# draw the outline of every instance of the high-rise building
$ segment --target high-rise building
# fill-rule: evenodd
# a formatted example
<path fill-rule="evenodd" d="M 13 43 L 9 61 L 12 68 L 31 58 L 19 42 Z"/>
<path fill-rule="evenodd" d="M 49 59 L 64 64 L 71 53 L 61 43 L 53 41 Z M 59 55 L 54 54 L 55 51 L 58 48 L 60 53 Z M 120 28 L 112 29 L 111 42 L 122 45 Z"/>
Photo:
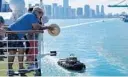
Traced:
<path fill-rule="evenodd" d="M 113 17 L 113 14 L 112 13 L 108 13 L 107 17 L 109 18 Z"/>
<path fill-rule="evenodd" d="M 76 9 L 72 9 L 71 7 L 71 18 L 75 18 L 76 16 Z"/>
<path fill-rule="evenodd" d="M 71 9 L 72 11 L 71 6 L 69 6 L 68 9 L 68 18 L 69 18 L 73 17 L 71 16 L 72 14 Z"/>
<path fill-rule="evenodd" d="M 1 11 L 4 12 L 8 12 L 9 10 L 9 4 L 2 4 L 2 6 Z"/>
<path fill-rule="evenodd" d="M 1 11 L 4 12 L 10 12 L 11 11 L 9 5 L 10 4 L 6 2 L 5 1 L 2 5 Z"/>
<path fill-rule="evenodd" d="M 63 18 L 64 12 L 63 8 L 60 4 L 58 7 L 58 18 Z"/>
<path fill-rule="evenodd" d="M 94 9 L 90 9 L 90 16 L 91 18 L 95 17 L 95 10 Z"/>
<path fill-rule="evenodd" d="M 63 0 L 63 6 L 64 8 L 68 8 L 69 6 L 69 0 Z"/>
<path fill-rule="evenodd" d="M 84 8 L 84 17 L 85 17 L 89 18 L 90 16 L 90 6 L 89 5 L 85 5 Z"/>
<path fill-rule="evenodd" d="M 53 6 L 52 9 L 52 18 L 57 18 L 58 9 L 57 4 L 57 3 L 53 3 L 52 6 Z"/>
<path fill-rule="evenodd" d="M 101 9 L 101 17 L 104 17 L 105 16 L 104 7 L 102 4 Z"/>
<path fill-rule="evenodd" d="M 2 5 L 2 0 L 0 0 L 0 11 L 1 13 Z"/>
<path fill-rule="evenodd" d="M 63 4 L 64 12 L 64 18 L 68 18 L 69 12 L 68 13 L 69 5 L 69 0 L 63 0 Z"/>
<path fill-rule="evenodd" d="M 78 18 L 83 17 L 83 8 L 79 7 L 78 9 L 77 7 L 77 16 Z"/>
<path fill-rule="evenodd" d="M 96 17 L 100 17 L 100 14 L 99 5 L 96 5 Z"/>
<path fill-rule="evenodd" d="M 48 15 L 48 18 L 51 18 L 52 13 L 51 12 L 52 8 L 51 5 L 45 5 L 44 9 L 45 7 L 45 13 L 47 17 Z"/>

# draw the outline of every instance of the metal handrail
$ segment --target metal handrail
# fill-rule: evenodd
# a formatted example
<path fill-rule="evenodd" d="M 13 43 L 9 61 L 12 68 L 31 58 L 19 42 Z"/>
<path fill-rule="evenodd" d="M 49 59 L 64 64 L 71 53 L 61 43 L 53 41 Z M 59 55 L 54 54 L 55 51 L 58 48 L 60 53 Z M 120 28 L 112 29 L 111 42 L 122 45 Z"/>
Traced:
<path fill-rule="evenodd" d="M 5 44 L 7 44 L 5 47 L 1 47 L 0 49 L 4 49 L 7 50 L 7 53 L 8 53 L 8 49 L 14 49 L 15 48 L 15 49 L 19 49 L 19 48 L 26 49 L 29 48 L 29 49 L 34 48 L 34 50 L 39 47 L 35 45 L 35 43 L 34 43 L 34 47 L 8 47 L 8 43 L 9 41 L 22 41 L 22 42 L 26 42 L 26 41 L 32 41 L 32 42 L 35 42 L 39 40 L 37 39 L 35 37 L 34 38 L 29 40 L 27 39 L 27 40 L 24 39 L 23 40 L 8 40 L 8 39 L 0 40 L 0 42 L 4 42 Z M 6 33 L 5 33 L 7 36 L 8 37 L 8 34 L 10 34 L 10 33 L 33 33 L 34 37 L 36 33 L 40 33 L 43 32 L 43 30 L 26 30 L 26 31 L 6 31 Z M 8 60 L 8 56 L 14 56 L 17 57 L 17 56 L 38 56 L 38 54 L 34 53 L 33 54 L 23 54 L 23 55 L 20 55 L 21 54 L 9 55 L 10 54 L 0 55 L 0 58 L 1 56 L 7 56 L 7 60 Z M 40 59 L 39 60 L 37 59 L 37 61 L 28 61 L 28 62 L 25 62 L 23 61 L 23 63 L 30 63 L 33 62 L 33 63 L 37 63 L 40 62 Z M 3 64 L 4 63 L 5 64 L 5 63 L 14 63 L 14 62 L 8 62 L 8 61 L 6 62 L 5 60 L 4 62 L 1 63 L 0 64 Z M 1 71 L 4 71 L 4 70 L 7 71 L 8 69 L 7 69 L 8 67 L 4 69 L 0 69 Z M 38 66 L 38 68 L 35 69 L 36 70 L 36 69 L 40 69 L 40 66 Z M 21 62 L 18 62 L 18 63 L 21 63 Z M 35 51 L 34 52 L 35 52 Z M 41 55 L 41 54 L 40 54 Z M 41 58 L 41 57 L 40 57 Z"/>
<path fill-rule="evenodd" d="M 20 31 L 7 31 L 5 32 L 9 34 L 10 33 L 28 33 L 32 32 L 30 33 L 42 32 L 44 30 L 22 30 Z"/>

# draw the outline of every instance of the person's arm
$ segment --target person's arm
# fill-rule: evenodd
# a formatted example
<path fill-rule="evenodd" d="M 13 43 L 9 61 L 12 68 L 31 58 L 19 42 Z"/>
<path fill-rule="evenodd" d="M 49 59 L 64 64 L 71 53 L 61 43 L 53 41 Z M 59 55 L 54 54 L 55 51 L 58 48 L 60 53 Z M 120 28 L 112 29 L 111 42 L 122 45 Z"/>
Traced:
<path fill-rule="evenodd" d="M 32 24 L 33 29 L 36 30 L 44 30 L 50 28 L 47 26 L 42 26 L 42 25 L 38 23 L 33 23 L 35 24 Z"/>
<path fill-rule="evenodd" d="M 27 30 L 26 32 L 31 34 L 32 33 L 43 33 L 43 30 Z"/>

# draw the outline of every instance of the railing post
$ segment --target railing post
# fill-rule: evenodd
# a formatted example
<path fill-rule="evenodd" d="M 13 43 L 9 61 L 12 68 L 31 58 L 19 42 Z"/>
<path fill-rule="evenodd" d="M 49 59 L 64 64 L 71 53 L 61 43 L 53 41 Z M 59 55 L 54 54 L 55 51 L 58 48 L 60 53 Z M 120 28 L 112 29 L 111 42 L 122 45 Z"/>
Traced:
<path fill-rule="evenodd" d="M 42 55 L 40 54 L 44 54 L 44 47 L 43 36 L 40 36 L 40 34 L 38 34 L 38 41 L 37 39 L 38 43 L 38 49 L 37 60 L 38 64 L 37 62 L 38 68 L 39 69 L 34 72 L 36 72 L 35 76 L 42 76 L 41 73 L 42 75 L 41 70 L 41 61 L 42 63 L 41 58 Z M 42 35 L 42 34 L 41 33 L 41 35 Z"/>

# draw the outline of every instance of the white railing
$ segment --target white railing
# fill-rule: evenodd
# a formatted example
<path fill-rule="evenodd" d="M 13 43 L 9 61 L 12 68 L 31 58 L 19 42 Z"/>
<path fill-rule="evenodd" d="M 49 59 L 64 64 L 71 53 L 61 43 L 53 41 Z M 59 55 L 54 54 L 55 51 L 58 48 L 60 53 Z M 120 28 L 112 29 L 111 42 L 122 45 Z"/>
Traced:
<path fill-rule="evenodd" d="M 22 40 L 6 40 L 8 39 L 4 40 L 0 40 L 0 42 L 2 42 L 6 43 L 6 46 L 2 47 L 0 47 L 1 50 L 3 50 L 3 49 L 7 51 L 3 53 L 5 54 L 0 55 L 0 58 L 3 59 L 2 57 L 4 56 L 7 57 L 6 59 L 5 57 L 3 61 L 0 61 L 0 77 L 2 75 L 7 76 L 7 72 L 9 69 L 8 70 L 8 65 L 9 61 L 8 63 L 8 56 L 16 56 L 14 57 L 20 56 L 24 56 L 26 58 L 28 56 L 37 56 L 39 57 L 34 57 L 35 60 L 38 60 L 36 61 L 31 61 L 25 62 L 25 58 L 23 62 L 25 66 L 25 63 L 32 63 L 37 64 L 38 68 L 35 68 L 34 70 L 36 73 L 37 69 L 40 70 L 42 69 L 40 69 L 41 67 L 40 68 L 41 62 L 41 56 L 49 55 L 51 54 L 41 54 L 41 52 L 38 46 L 37 47 L 35 42 L 39 42 L 37 43 L 43 42 L 43 40 L 39 41 L 38 39 L 35 39 L 35 32 L 36 34 L 42 31 L 38 30 L 32 30 L 30 31 L 7 31 L 6 34 L 7 35 L 11 33 L 24 33 L 33 32 L 34 38 L 33 40 L 24 40 L 26 39 Z M 29 41 L 33 41 L 34 42 L 34 46 L 32 47 L 8 47 L 8 42 L 10 41 L 20 41 L 24 42 Z M 14 48 L 18 49 L 19 48 L 25 49 L 24 50 L 28 48 L 31 49 L 33 48 L 34 52 L 33 50 L 34 53 L 33 54 L 29 54 L 19 55 L 18 53 L 14 55 L 9 55 L 8 51 L 9 53 L 8 49 L 14 49 Z M 19 64 L 18 59 L 15 59 L 14 62 L 9 62 L 14 64 L 13 65 L 13 66 L 16 72 L 18 69 L 18 62 Z M 36 47 L 38 50 L 38 54 L 35 53 Z M 39 71 L 40 73 L 42 72 L 40 71 Z M 19 73 L 16 74 L 19 75 Z M 44 46 L 39 46 L 42 47 Z"/>
<path fill-rule="evenodd" d="M 0 75 L 4 73 L 5 73 L 5 77 L 6 76 L 6 72 L 9 70 L 8 67 L 8 63 L 9 63 L 13 63 L 8 61 L 9 57 L 12 56 L 16 56 L 14 57 L 21 56 L 25 56 L 23 57 L 32 56 L 37 56 L 33 58 L 36 60 L 34 61 L 30 61 L 26 63 L 32 63 L 32 62 L 38 66 L 37 69 L 33 70 L 37 73 L 39 73 L 35 75 L 37 76 L 41 76 L 41 68 L 40 70 L 41 66 L 41 58 L 47 55 L 54 56 L 56 56 L 56 51 L 50 51 L 50 53 L 44 54 L 43 52 L 43 55 L 41 51 L 44 51 L 43 38 L 40 38 L 36 39 L 36 34 L 43 33 L 43 30 L 27 30 L 25 31 L 6 31 L 6 35 L 5 33 L 6 39 L 2 40 L 0 40 L 0 42 L 3 42 L 7 45 L 3 47 L 0 47 L 0 49 L 4 49 L 7 50 L 6 54 L 4 55 L 0 55 L 0 57 L 5 56 L 7 57 L 3 62 L 0 62 L 0 70 L 3 71 L 5 67 L 6 68 L 5 71 L 1 73 L 0 71 Z M 19 34 L 17 33 L 22 33 L 26 34 L 29 33 L 33 33 L 33 37 L 35 37 L 30 40 L 24 40 L 26 39 L 18 40 L 8 40 L 7 37 L 8 39 L 8 34 Z M 13 42 L 14 41 L 19 42 L 17 41 L 25 42 L 30 41 L 34 42 L 33 47 L 10 47 L 8 46 L 9 42 Z M 9 54 L 8 48 L 9 49 L 24 49 L 24 50 L 28 48 L 31 49 L 33 48 L 34 51 L 33 51 L 34 53 L 30 54 L 26 54 L 20 55 L 22 54 L 18 55 L 20 54 L 10 55 Z M 58 25 L 56 24 L 52 24 L 49 26 L 48 33 L 52 36 L 56 36 L 60 33 L 60 29 Z M 19 67 L 17 66 L 19 62 L 17 61 L 19 60 L 15 60 L 15 61 L 16 62 L 12 62 L 16 64 L 15 65 L 15 68 Z M 38 42 L 38 45 L 36 45 L 36 42 Z M 38 54 L 36 52 L 35 54 L 37 48 Z M 2 65 L 1 64 L 1 63 L 6 63 Z M 25 61 L 22 62 L 25 64 Z M 20 74 L 18 73 L 17 73 L 18 75 Z M 41 40 L 38 40 L 39 39 Z"/>

